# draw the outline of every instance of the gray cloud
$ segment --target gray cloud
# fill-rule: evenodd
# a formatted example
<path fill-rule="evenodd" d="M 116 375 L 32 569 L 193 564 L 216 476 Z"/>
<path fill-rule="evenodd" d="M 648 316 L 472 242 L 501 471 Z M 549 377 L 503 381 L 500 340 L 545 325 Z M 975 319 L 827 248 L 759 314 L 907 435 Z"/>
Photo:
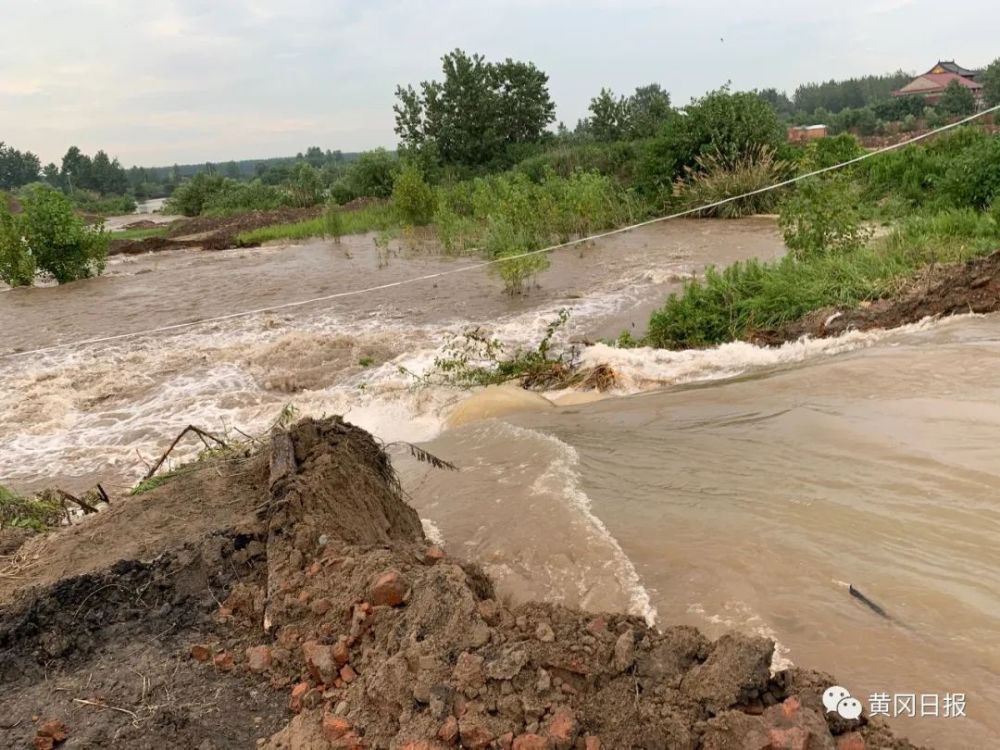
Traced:
<path fill-rule="evenodd" d="M 679 103 L 731 80 L 739 88 L 775 86 L 791 90 L 800 82 L 898 69 L 923 70 L 941 57 L 954 57 L 967 66 L 985 64 L 1000 53 L 994 45 L 1000 10 L 991 0 L 969 0 L 955 14 L 928 0 L 848 0 L 827 4 L 706 0 L 698 3 L 643 0 L 488 0 L 481 2 L 262 0 L 251 1 L 159 0 L 149 5 L 117 0 L 52 0 L 43 4 L 4 1 L 0 34 L 0 139 L 54 161 L 73 143 L 88 151 L 103 147 L 126 163 L 157 164 L 289 154 L 313 144 L 350 151 L 394 144 L 392 106 L 394 85 L 436 76 L 441 54 L 457 46 L 495 58 L 528 58 L 548 72 L 559 118 L 570 124 L 585 114 L 588 100 L 603 85 L 624 92 L 652 80 L 662 83 Z"/>

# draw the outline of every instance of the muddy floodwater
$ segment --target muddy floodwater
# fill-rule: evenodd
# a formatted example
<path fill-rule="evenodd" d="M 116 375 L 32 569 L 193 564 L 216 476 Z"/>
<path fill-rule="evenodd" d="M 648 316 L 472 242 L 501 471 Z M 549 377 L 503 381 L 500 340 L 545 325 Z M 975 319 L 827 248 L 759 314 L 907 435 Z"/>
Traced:
<path fill-rule="evenodd" d="M 369 237 L 222 253 L 178 251 L 112 260 L 107 276 L 65 286 L 0 292 L 0 482 L 25 490 L 51 484 L 80 489 L 97 480 L 124 491 L 184 425 L 263 432 L 286 403 L 306 414 L 340 413 L 386 440 L 410 439 L 460 466 L 460 472 L 432 471 L 401 453 L 394 457 L 404 485 L 430 533 L 452 552 L 483 562 L 506 595 L 635 612 L 654 622 L 694 624 L 713 636 L 731 628 L 767 635 L 779 643 L 775 666 L 792 663 L 833 672 L 855 697 L 964 694 L 966 717 L 902 717 L 890 723 L 911 739 L 944 748 L 995 747 L 1000 736 L 1000 417 L 1000 318 L 970 316 L 769 349 L 734 344 L 703 351 L 616 350 L 599 341 L 627 330 L 640 333 L 652 309 L 704 265 L 783 252 L 772 221 L 676 221 L 560 253 L 527 296 L 509 299 L 486 269 L 473 269 L 414 284 L 157 334 L 32 353 L 39 349 L 317 297 L 465 267 L 476 260 L 444 258 L 404 246 L 385 256 Z M 480 324 L 511 348 L 533 344 L 563 307 L 571 312 L 559 342 L 576 344 L 584 364 L 610 363 L 619 375 L 619 390 L 598 400 L 554 392 L 505 417 L 476 420 L 475 407 L 464 408 L 462 426 L 448 427 L 449 416 L 469 394 L 420 381 L 455 336 Z M 852 584 L 888 614 L 881 616 L 849 593 Z"/>

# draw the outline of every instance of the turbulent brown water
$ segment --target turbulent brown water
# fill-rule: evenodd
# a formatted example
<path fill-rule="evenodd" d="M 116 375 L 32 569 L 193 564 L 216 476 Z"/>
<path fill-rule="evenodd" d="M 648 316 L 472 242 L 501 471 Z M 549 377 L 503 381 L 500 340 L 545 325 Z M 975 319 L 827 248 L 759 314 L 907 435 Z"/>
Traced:
<path fill-rule="evenodd" d="M 154 454 L 185 424 L 263 430 L 286 402 L 312 414 L 340 412 L 384 438 L 426 441 L 427 449 L 460 465 L 459 473 L 431 471 L 404 456 L 396 456 L 405 486 L 432 533 L 440 533 L 451 550 L 483 561 L 509 597 L 557 600 L 594 609 L 627 609 L 664 623 L 693 623 L 714 635 L 730 627 L 767 634 L 779 641 L 781 659 L 836 673 L 853 695 L 966 693 L 968 718 L 900 718 L 892 723 L 909 737 L 945 748 L 994 747 L 1000 737 L 1000 466 L 996 459 L 1000 420 L 1000 319 L 967 317 L 766 350 L 739 343 L 701 352 L 618 351 L 598 343 L 582 348 L 584 362 L 610 362 L 621 375 L 621 392 L 594 403 L 573 403 L 575 394 L 546 394 L 562 406 L 536 402 L 529 412 L 446 428 L 447 417 L 464 395 L 442 387 L 419 386 L 398 368 L 426 373 L 451 336 L 480 323 L 511 346 L 530 344 L 563 306 L 572 310 L 566 338 L 591 341 L 641 324 L 678 280 L 710 263 L 781 253 L 773 224 L 754 222 L 675 222 L 554 256 L 552 268 L 529 295 L 511 301 L 483 269 L 319 305 L 185 329 L 181 332 L 0 360 L 0 482 L 28 489 L 55 480 L 73 488 L 98 478 L 125 488 Z M 25 350 L 303 299 L 449 269 L 468 263 L 401 249 L 385 262 L 366 237 L 335 247 L 326 243 L 213 254 L 176 252 L 114 262 L 109 276 L 65 287 L 0 292 L 0 320 L 6 348 Z M 849 595 L 851 583 L 884 608 L 892 620 L 883 619 Z"/>

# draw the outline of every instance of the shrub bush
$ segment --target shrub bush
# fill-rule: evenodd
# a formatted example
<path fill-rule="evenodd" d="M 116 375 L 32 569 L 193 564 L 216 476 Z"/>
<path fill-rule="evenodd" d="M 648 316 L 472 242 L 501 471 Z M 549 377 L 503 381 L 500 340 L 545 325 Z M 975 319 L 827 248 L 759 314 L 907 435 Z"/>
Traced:
<path fill-rule="evenodd" d="M 696 208 L 775 185 L 787 177 L 793 171 L 790 164 L 776 160 L 774 150 L 762 145 L 744 157 L 731 161 L 724 161 L 717 155 L 713 154 L 697 157 L 695 168 L 686 168 L 686 175 L 675 182 L 675 194 L 686 208 Z M 777 190 L 769 190 L 702 211 L 699 215 L 732 218 L 771 212 L 777 204 L 781 193 Z"/>
<path fill-rule="evenodd" d="M 246 183 L 228 179 L 224 179 L 215 189 L 205 194 L 202 202 L 200 214 L 228 214 L 246 211 L 264 211 L 273 210 L 287 206 L 292 203 L 287 194 L 279 188 L 265 184 L 258 180 Z"/>
<path fill-rule="evenodd" d="M 87 226 L 75 214 L 68 198 L 60 192 L 46 186 L 38 186 L 27 192 L 22 201 L 23 213 L 12 217 L 5 205 L 0 212 L 0 276 L 11 285 L 30 285 L 36 269 L 51 274 L 59 284 L 99 274 L 103 270 L 110 237 L 101 226 L 95 229 Z"/>
<path fill-rule="evenodd" d="M 26 286 L 32 284 L 36 270 L 35 262 L 22 235 L 19 223 L 11 213 L 5 196 L 0 193 L 0 280 L 11 286 Z"/>
<path fill-rule="evenodd" d="M 982 210 L 989 208 L 995 197 L 1000 195 L 1000 134 L 973 140 L 960 153 L 953 155 L 941 181 L 941 191 L 945 200 L 955 207 Z"/>
<path fill-rule="evenodd" d="M 396 173 L 399 168 L 399 162 L 395 155 L 381 148 L 363 153 L 347 170 L 344 179 L 344 184 L 340 191 L 342 195 L 334 195 L 340 203 L 358 197 L 372 197 L 387 198 L 391 196 Z M 350 195 L 343 201 L 339 200 L 345 195 Z"/>
<path fill-rule="evenodd" d="M 341 207 L 335 201 L 331 201 L 326 207 L 323 217 L 325 235 L 333 238 L 335 242 L 339 244 L 344 233 L 344 220 Z"/>
<path fill-rule="evenodd" d="M 426 182 L 420 169 L 414 165 L 408 164 L 401 169 L 396 175 L 392 194 L 393 202 L 405 222 L 412 225 L 423 226 L 431 222 L 434 216 L 435 206 L 435 194 L 432 188 Z"/>
<path fill-rule="evenodd" d="M 831 167 L 854 159 L 864 154 L 864 150 L 853 135 L 849 133 L 842 134 L 813 141 L 806 147 L 802 162 L 802 172 L 808 172 Z"/>
<path fill-rule="evenodd" d="M 860 247 L 871 237 L 871 230 L 867 228 L 859 208 L 859 194 L 855 186 L 843 175 L 835 175 L 827 178 L 814 177 L 798 183 L 796 190 L 785 199 L 780 209 L 779 224 L 783 231 L 785 244 L 797 258 L 820 254 L 841 253 Z"/>
<path fill-rule="evenodd" d="M 307 162 L 298 162 L 293 169 L 289 185 L 289 191 L 288 204 L 298 207 L 309 207 L 319 204 L 323 198 L 323 185 L 318 171 Z"/>
<path fill-rule="evenodd" d="M 225 189 L 226 179 L 218 175 L 210 175 L 206 173 L 198 173 L 189 180 L 176 187 L 166 204 L 165 209 L 167 213 L 189 216 L 198 216 L 203 212 L 206 203 L 218 193 Z"/>

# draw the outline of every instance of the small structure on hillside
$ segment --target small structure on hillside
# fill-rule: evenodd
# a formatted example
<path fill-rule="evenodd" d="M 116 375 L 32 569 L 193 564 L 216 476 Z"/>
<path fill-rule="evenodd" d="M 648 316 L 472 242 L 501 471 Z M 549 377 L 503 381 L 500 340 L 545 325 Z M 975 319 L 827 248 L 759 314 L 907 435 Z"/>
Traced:
<path fill-rule="evenodd" d="M 794 143 L 802 143 L 826 137 L 828 134 L 828 129 L 826 125 L 818 124 L 817 125 L 801 126 L 793 126 L 788 128 L 787 133 L 787 141 Z"/>
<path fill-rule="evenodd" d="M 967 69 L 952 61 L 940 61 L 927 72 L 917 77 L 907 85 L 894 92 L 893 96 L 921 96 L 927 100 L 929 104 L 936 104 L 952 81 L 956 81 L 965 88 L 969 89 L 977 100 L 977 104 L 981 104 L 983 94 L 982 85 L 977 79 L 981 76 L 982 71 Z"/>

